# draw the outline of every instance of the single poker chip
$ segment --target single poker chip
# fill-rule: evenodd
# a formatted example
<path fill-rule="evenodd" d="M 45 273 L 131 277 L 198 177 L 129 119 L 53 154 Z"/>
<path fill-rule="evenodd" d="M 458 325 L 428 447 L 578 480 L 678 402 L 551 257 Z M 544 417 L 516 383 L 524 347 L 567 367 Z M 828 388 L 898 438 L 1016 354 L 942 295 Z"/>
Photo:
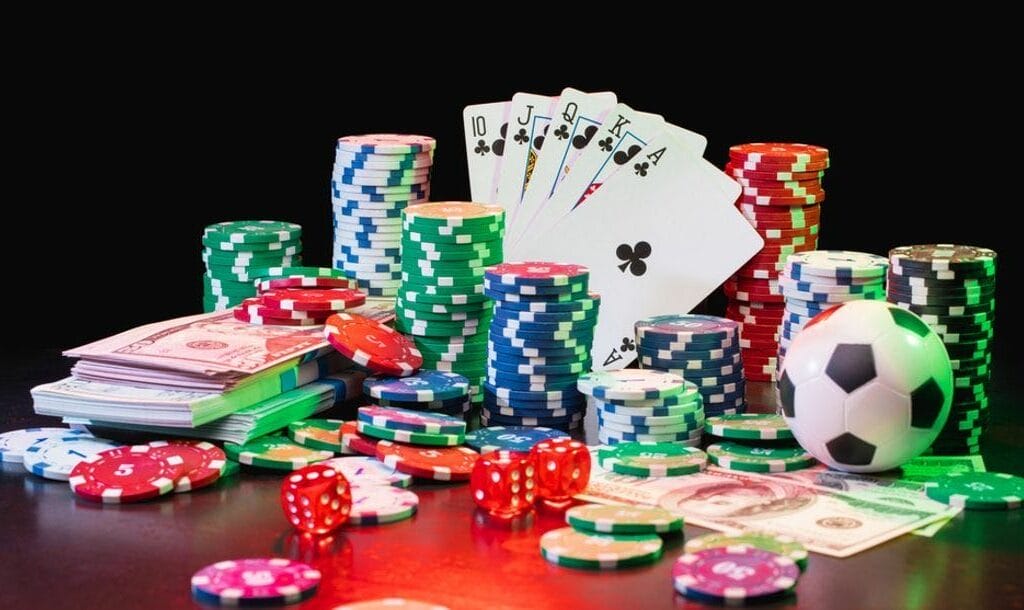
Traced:
<path fill-rule="evenodd" d="M 376 445 L 376 457 L 385 464 L 405 473 L 416 477 L 442 481 L 465 480 L 469 478 L 479 454 L 468 447 L 418 447 L 381 439 Z"/>
<path fill-rule="evenodd" d="M 687 541 L 684 547 L 685 553 L 693 553 L 712 548 L 740 546 L 741 545 L 749 546 L 787 557 L 795 562 L 801 570 L 805 569 L 808 561 L 808 551 L 801 543 L 789 536 L 752 531 L 735 533 L 713 533 L 693 538 Z"/>
<path fill-rule="evenodd" d="M 380 427 L 369 424 L 364 421 L 357 421 L 357 430 L 364 435 L 376 438 L 420 445 L 443 446 L 450 447 L 462 444 L 464 440 L 464 434 L 432 434 Z"/>
<path fill-rule="evenodd" d="M 300 225 L 288 222 L 260 220 L 262 221 L 231 221 L 218 223 L 207 226 L 204 230 L 204 240 L 208 239 L 212 241 L 242 243 L 285 242 L 299 239 L 303 231 Z"/>
<path fill-rule="evenodd" d="M 925 483 L 925 493 L 931 499 L 954 506 L 975 510 L 1007 510 L 1020 508 L 1024 499 L 1024 478 L 1009 474 L 989 472 L 973 472 L 971 473 L 950 473 Z"/>
<path fill-rule="evenodd" d="M 478 228 L 485 229 L 491 225 L 504 219 L 505 211 L 502 206 L 467 202 L 432 202 L 425 204 L 421 204 L 407 209 L 403 215 L 404 222 L 411 225 L 439 229 L 447 228 L 462 229 L 471 229 Z"/>
<path fill-rule="evenodd" d="M 251 324 L 267 326 L 322 326 L 326 320 L 313 318 L 282 318 L 268 317 L 250 313 L 246 309 L 238 307 L 232 310 L 232 316 L 237 320 Z"/>
<path fill-rule="evenodd" d="M 368 134 L 341 137 L 337 141 L 335 149 L 349 153 L 368 153 L 376 155 L 403 155 L 419 153 L 427 153 L 433 150 L 436 144 L 435 139 L 427 136 L 402 134 Z"/>
<path fill-rule="evenodd" d="M 352 281 L 346 278 L 295 276 L 297 277 L 269 278 L 263 279 L 256 282 L 256 287 L 259 292 L 265 292 L 269 290 L 295 288 L 324 288 L 347 289 L 352 288 Z"/>
<path fill-rule="evenodd" d="M 735 336 L 738 331 L 736 323 L 730 319 L 713 316 L 697 315 L 681 315 L 669 314 L 642 319 L 633 325 L 639 341 L 665 341 L 675 343 L 693 343 L 722 341 Z"/>
<path fill-rule="evenodd" d="M 505 300 L 495 303 L 494 310 L 497 315 L 503 311 L 519 316 L 519 312 L 548 313 L 558 313 L 588 311 L 594 311 L 600 308 L 600 296 L 591 292 L 584 296 L 576 297 L 566 301 L 540 301 L 536 300 L 510 301 Z"/>
<path fill-rule="evenodd" d="M 359 433 L 356 421 L 343 422 L 340 432 L 343 453 L 358 454 L 374 457 L 376 456 L 376 446 L 380 440 Z"/>
<path fill-rule="evenodd" d="M 930 244 L 898 247 L 890 250 L 889 256 L 894 265 L 899 265 L 902 269 L 937 272 L 947 271 L 978 272 L 994 272 L 997 256 L 995 251 L 987 248 L 949 244 Z"/>
<path fill-rule="evenodd" d="M 499 285 L 516 286 L 565 286 L 586 281 L 589 276 L 589 269 L 583 265 L 530 261 L 523 262 L 506 262 L 487 269 L 486 277 Z"/>
<path fill-rule="evenodd" d="M 741 167 L 735 166 L 731 163 L 727 163 L 724 172 L 735 179 L 744 179 L 766 181 L 777 181 L 781 182 L 794 181 L 820 180 L 825 177 L 825 172 L 820 170 L 816 171 L 797 171 L 755 170 L 745 169 Z"/>
<path fill-rule="evenodd" d="M 364 391 L 373 398 L 405 401 L 410 402 L 421 402 L 450 399 L 466 396 L 469 391 L 469 379 L 457 374 L 438 371 L 423 370 L 414 375 L 398 378 L 367 378 L 364 382 Z"/>
<path fill-rule="evenodd" d="M 412 484 L 412 476 L 398 471 L 373 457 L 363 456 L 350 456 L 333 458 L 322 462 L 343 474 L 353 488 L 363 486 L 379 485 L 406 488 Z"/>
<path fill-rule="evenodd" d="M 801 573 L 795 562 L 788 557 L 750 546 L 739 545 L 731 547 L 714 547 L 681 555 L 673 566 L 672 576 L 675 589 L 684 596 L 701 600 L 732 604 L 776 598 L 791 594 Z"/>
<path fill-rule="evenodd" d="M 662 408 L 683 405 L 690 405 L 696 401 L 702 400 L 697 387 L 693 382 L 685 381 L 683 391 L 674 395 L 652 399 L 629 399 L 607 398 L 599 399 L 602 404 L 609 405 L 613 405 L 616 410 L 628 408 L 638 409 L 651 408 Z"/>
<path fill-rule="evenodd" d="M 371 424 L 376 427 L 432 434 L 459 435 L 464 435 L 466 431 L 466 425 L 463 419 L 437 414 L 431 414 L 413 410 L 374 406 L 367 406 L 358 408 L 358 420 Z"/>
<path fill-rule="evenodd" d="M 297 444 L 313 449 L 325 450 L 339 453 L 343 451 L 340 432 L 343 421 L 334 419 L 306 419 L 292 422 L 288 426 L 288 436 Z"/>
<path fill-rule="evenodd" d="M 262 292 L 261 297 L 266 305 L 281 309 L 303 311 L 319 311 L 326 310 L 339 311 L 365 303 L 366 296 L 357 290 L 349 289 L 326 289 L 273 289 Z"/>
<path fill-rule="evenodd" d="M 390 523 L 410 518 L 416 513 L 419 502 L 418 496 L 412 491 L 391 486 L 373 485 L 367 485 L 357 486 L 353 485 L 351 489 L 352 495 L 352 504 L 348 523 L 360 525 L 370 525 Z"/>
<path fill-rule="evenodd" d="M 792 439 L 793 435 L 782 416 L 775 414 L 737 414 L 710 417 L 705 420 L 705 431 L 713 435 L 726 438 L 771 440 L 780 439 Z"/>
<path fill-rule="evenodd" d="M 565 567 L 599 569 L 611 569 L 653 563 L 662 556 L 663 542 L 658 535 L 601 534 L 582 532 L 570 527 L 566 527 L 549 531 L 540 538 L 541 555 L 548 561 Z"/>
<path fill-rule="evenodd" d="M 498 450 L 519 451 L 528 451 L 537 443 L 543 440 L 566 437 L 566 434 L 562 431 L 544 427 L 500 426 L 481 428 L 467 434 L 465 440 L 466 444 L 481 453 L 485 453 Z"/>
<path fill-rule="evenodd" d="M 159 457 L 149 445 L 136 445 L 110 449 L 90 456 L 75 466 L 71 472 L 68 481 L 75 494 L 90 501 L 108 503 L 126 503 L 144 500 L 168 493 L 174 488 L 175 484 L 186 471 L 184 461 L 180 456 Z"/>
<path fill-rule="evenodd" d="M 405 598 L 396 598 L 392 597 L 361 601 L 339 605 L 334 608 L 334 610 L 449 610 L 447 606 Z"/>
<path fill-rule="evenodd" d="M 812 455 L 801 448 L 775 448 L 753 447 L 730 442 L 725 442 L 709 445 L 706 450 L 710 462 L 720 467 L 733 470 L 753 472 L 782 472 L 798 470 L 812 466 L 817 462 Z"/>
<path fill-rule="evenodd" d="M 298 444 L 284 437 L 275 436 L 257 438 L 243 445 L 227 443 L 223 447 L 227 455 L 232 459 L 246 465 L 281 470 L 296 470 L 317 462 L 333 457 L 333 452 L 329 450 L 320 450 L 308 448 Z"/>
<path fill-rule="evenodd" d="M 829 157 L 828 149 L 818 146 L 799 143 L 773 143 L 750 143 L 731 146 L 729 150 L 729 157 L 740 161 L 780 163 L 799 163 L 822 162 L 827 161 Z"/>
<path fill-rule="evenodd" d="M 578 388 L 580 392 L 599 399 L 645 400 L 662 398 L 682 393 L 686 387 L 686 382 L 678 375 L 645 369 L 594 372 L 579 377 Z"/>
<path fill-rule="evenodd" d="M 617 473 L 642 477 L 659 477 L 676 476 L 695 473 L 704 469 L 707 462 L 707 455 L 699 449 L 687 447 L 673 443 L 623 442 L 609 448 L 601 448 L 598 453 L 601 467 Z"/>
<path fill-rule="evenodd" d="M 50 427 L 35 427 L 0 433 L 0 462 L 23 463 L 24 452 L 32 445 L 48 439 L 82 435 L 91 436 L 88 432 L 79 432 L 68 428 Z"/>
<path fill-rule="evenodd" d="M 699 400 L 680 405 L 649 407 L 628 407 L 614 404 L 594 399 L 592 403 L 603 417 L 613 421 L 617 418 L 627 418 L 632 421 L 636 418 L 644 420 L 651 418 L 676 418 L 697 419 L 698 414 L 702 413 L 702 402 Z"/>
<path fill-rule="evenodd" d="M 660 507 L 634 506 L 623 506 L 596 504 L 587 504 L 573 507 L 566 511 L 566 523 L 578 530 L 611 534 L 657 534 L 673 532 L 681 530 L 684 524 L 683 518 L 675 515 Z"/>
<path fill-rule="evenodd" d="M 174 491 L 177 493 L 186 492 L 213 484 L 221 477 L 226 465 L 226 455 L 222 449 L 208 442 L 199 440 L 163 440 L 149 442 L 151 454 L 166 459 L 174 457 L 180 458 L 184 464 L 183 475 L 175 481 Z"/>
<path fill-rule="evenodd" d="M 93 437 L 87 434 L 73 434 L 71 430 L 65 429 L 66 434 L 62 436 L 42 438 L 24 450 L 23 463 L 26 470 L 38 476 L 53 480 L 67 481 L 73 469 L 85 458 L 121 445 L 113 441 Z"/>
<path fill-rule="evenodd" d="M 315 594 L 321 580 L 321 573 L 309 565 L 282 558 L 248 558 L 242 559 L 221 561 L 205 567 L 195 573 L 191 580 L 192 595 L 199 601 L 218 605 L 243 607 L 293 604 L 310 598 Z"/>
<path fill-rule="evenodd" d="M 787 276 L 795 280 L 813 281 L 813 277 L 835 278 L 837 282 L 847 278 L 881 277 L 885 275 L 889 261 L 884 257 L 866 253 L 847 251 L 815 250 L 815 251 L 796 253 L 789 256 L 786 261 Z"/>
<path fill-rule="evenodd" d="M 342 354 L 362 366 L 375 372 L 389 375 L 408 376 L 416 372 L 423 363 L 422 355 L 412 342 L 400 333 L 374 320 L 353 314 L 340 313 L 326 319 L 325 335 L 329 343 Z"/>

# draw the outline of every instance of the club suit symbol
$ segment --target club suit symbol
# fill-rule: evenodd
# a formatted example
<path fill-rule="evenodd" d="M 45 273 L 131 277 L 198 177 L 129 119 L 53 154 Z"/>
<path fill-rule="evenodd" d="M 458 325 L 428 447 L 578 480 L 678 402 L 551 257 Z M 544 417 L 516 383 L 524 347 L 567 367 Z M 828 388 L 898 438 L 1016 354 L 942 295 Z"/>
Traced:
<path fill-rule="evenodd" d="M 569 133 L 566 125 L 562 123 L 553 133 L 554 136 L 560 140 L 564 140 L 569 137 Z"/>
<path fill-rule="evenodd" d="M 528 140 L 528 136 L 525 128 L 520 128 L 516 133 L 513 138 L 517 144 L 524 144 Z"/>
<path fill-rule="evenodd" d="M 634 164 L 634 170 L 635 174 L 641 177 L 646 177 L 649 166 L 647 162 L 640 163 Z"/>
<path fill-rule="evenodd" d="M 635 341 L 629 337 L 623 337 L 621 345 L 619 349 L 623 352 L 630 351 L 634 351 L 636 347 Z"/>
<path fill-rule="evenodd" d="M 638 277 L 644 275 L 647 270 L 647 265 L 644 259 L 648 258 L 652 253 L 652 247 L 647 241 L 641 241 L 632 246 L 625 244 L 620 244 L 616 250 L 616 256 L 624 262 L 618 265 L 619 270 L 625 273 L 628 267 L 629 272 Z"/>
<path fill-rule="evenodd" d="M 487 145 L 486 141 L 482 139 L 479 139 L 473 152 L 482 156 L 491 151 L 491 147 Z"/>

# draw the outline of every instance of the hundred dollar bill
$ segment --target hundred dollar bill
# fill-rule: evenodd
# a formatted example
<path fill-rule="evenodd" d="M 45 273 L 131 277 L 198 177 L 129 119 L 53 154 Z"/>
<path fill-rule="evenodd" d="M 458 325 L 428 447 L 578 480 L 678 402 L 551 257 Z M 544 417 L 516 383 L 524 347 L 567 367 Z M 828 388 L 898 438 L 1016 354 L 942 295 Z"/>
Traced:
<path fill-rule="evenodd" d="M 577 498 L 593 502 L 659 506 L 684 517 L 688 523 L 726 532 L 759 531 L 791 536 L 804 544 L 809 550 L 834 557 L 847 557 L 909 532 L 949 518 L 959 511 L 916 494 L 901 496 L 899 502 L 885 501 L 871 493 L 837 491 L 798 479 L 725 470 L 712 467 L 701 473 L 677 477 L 639 478 L 605 471 L 594 464 L 589 485 Z"/>

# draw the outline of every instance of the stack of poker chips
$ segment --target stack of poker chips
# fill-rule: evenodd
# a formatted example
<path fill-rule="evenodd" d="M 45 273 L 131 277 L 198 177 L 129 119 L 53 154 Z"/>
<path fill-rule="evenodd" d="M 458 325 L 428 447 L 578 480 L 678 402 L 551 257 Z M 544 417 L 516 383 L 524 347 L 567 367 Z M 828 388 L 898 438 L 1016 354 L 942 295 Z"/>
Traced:
<path fill-rule="evenodd" d="M 741 323 L 740 334 L 747 380 L 773 381 L 779 337 L 778 331 L 783 313 L 783 298 L 776 280 L 788 255 L 816 249 L 820 218 L 820 204 L 826 198 L 821 182 L 829 161 L 827 149 L 811 145 L 790 143 L 752 143 L 730 147 L 730 160 L 724 171 L 742 185 L 742 194 L 735 205 L 766 242 L 763 249 L 746 263 L 723 286 L 729 301 L 727 316 Z"/>
<path fill-rule="evenodd" d="M 787 258 L 785 267 L 778 280 L 778 286 L 785 300 L 785 309 L 779 333 L 779 361 L 780 365 L 791 342 L 808 321 L 820 313 L 844 302 L 856 300 L 880 300 L 885 298 L 885 273 L 889 263 L 885 257 L 860 252 L 820 250 L 794 254 Z"/>
<path fill-rule="evenodd" d="M 423 356 L 425 368 L 457 373 L 469 378 L 471 397 L 474 404 L 482 403 L 481 385 L 485 377 L 486 334 L 491 318 L 491 303 L 484 290 L 484 268 L 502 261 L 505 215 L 503 207 L 464 202 L 437 202 L 418 205 L 403 211 L 401 241 L 403 255 L 401 263 L 401 285 L 396 302 L 396 329 L 412 337 Z"/>
<path fill-rule="evenodd" d="M 740 325 L 732 320 L 715 316 L 670 314 L 646 318 L 635 323 L 636 340 L 640 365 L 644 368 L 674 373 L 695 384 L 701 395 L 704 411 L 708 416 L 730 413 L 742 413 L 746 411 L 744 365 L 739 338 Z"/>
<path fill-rule="evenodd" d="M 598 317 L 599 299 L 588 293 L 589 269 L 579 265 L 542 262 L 512 262 L 487 269 L 484 281 L 485 293 L 496 301 L 488 341 L 488 360 L 482 423 L 494 426 L 537 426 L 568 430 L 581 427 L 586 408 L 586 398 L 576 388 L 579 374 L 589 372 L 591 365 L 591 348 Z"/>
<path fill-rule="evenodd" d="M 432 138 L 413 135 L 379 134 L 343 137 L 338 140 L 332 180 L 332 197 L 335 233 L 334 246 L 334 264 L 357 282 L 357 286 L 371 297 L 394 297 L 397 293 L 401 278 L 401 213 L 407 206 L 425 202 L 429 199 L 430 178 L 435 142 Z"/>
<path fill-rule="evenodd" d="M 203 260 L 207 270 L 203 278 L 204 292 L 203 304 L 205 312 L 225 310 L 256 294 L 254 270 L 265 268 L 297 265 L 301 264 L 301 226 L 287 222 L 265 221 L 233 221 L 217 223 L 206 227 L 202 239 L 203 247 Z"/>
<path fill-rule="evenodd" d="M 252 282 L 258 296 L 244 299 L 233 311 L 234 318 L 254 325 L 307 326 L 322 325 L 330 315 L 364 304 L 366 294 L 352 288 L 353 281 L 345 277 L 343 273 L 330 269 L 310 267 L 286 267 L 254 270 L 260 276 Z"/>
<path fill-rule="evenodd" d="M 421 370 L 412 375 L 398 378 L 388 377 L 372 377 L 364 380 L 364 394 L 369 397 L 379 406 L 410 410 L 435 412 L 455 416 L 464 416 L 471 408 L 469 380 L 465 377 L 451 372 L 431 370 Z"/>
<path fill-rule="evenodd" d="M 891 250 L 887 297 L 889 301 L 918 315 L 942 338 L 950 358 L 954 376 L 954 394 L 949 418 L 930 450 L 937 454 L 975 454 L 980 452 L 980 436 L 989 422 L 988 397 L 994 328 L 996 253 L 988 248 L 943 244 L 899 247 Z"/>
<path fill-rule="evenodd" d="M 660 443 L 673 443 L 693 447 L 698 446 L 701 440 L 705 417 L 701 395 L 694 383 L 687 381 L 677 374 L 647 369 L 626 369 L 609 372 L 595 372 L 582 376 L 578 382 L 578 389 L 591 398 L 598 414 L 598 437 L 601 444 L 612 445 L 625 442 Z"/>

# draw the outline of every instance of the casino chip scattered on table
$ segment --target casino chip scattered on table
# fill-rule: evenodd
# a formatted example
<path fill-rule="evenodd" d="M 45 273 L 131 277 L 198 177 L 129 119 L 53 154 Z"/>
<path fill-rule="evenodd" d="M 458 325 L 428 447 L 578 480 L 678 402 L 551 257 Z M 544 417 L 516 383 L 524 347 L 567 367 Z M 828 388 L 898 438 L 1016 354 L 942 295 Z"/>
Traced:
<path fill-rule="evenodd" d="M 589 373 L 580 377 L 577 384 L 579 391 L 588 396 L 598 412 L 598 440 L 607 445 L 629 442 L 674 443 L 691 447 L 699 446 L 704 424 L 704 411 L 702 398 L 697 386 L 674 373 L 645 369 L 627 369 L 617 371 Z"/>
<path fill-rule="evenodd" d="M 708 416 L 742 412 L 746 411 L 745 386 L 740 333 L 742 325 L 732 320 L 713 316 L 687 314 L 683 315 L 670 314 L 641 319 L 634 324 L 640 365 L 645 369 L 672 372 L 695 384 L 702 398 L 704 414 Z"/>
<path fill-rule="evenodd" d="M 954 395 L 949 417 L 930 451 L 938 455 L 976 454 L 980 452 L 980 438 L 989 423 L 989 406 L 988 387 L 991 375 L 995 309 L 996 252 L 986 248 L 951 244 L 932 244 L 898 247 L 889 252 L 887 301 L 917 314 L 940 336 L 950 357 L 954 379 Z"/>
<path fill-rule="evenodd" d="M 290 222 L 262 220 L 221 222 L 207 226 L 202 237 L 203 249 L 202 258 L 207 270 L 203 277 L 204 292 L 203 311 L 226 310 L 257 294 L 254 271 L 266 268 L 301 265 L 302 257 L 301 226 Z"/>
<path fill-rule="evenodd" d="M 401 287 L 397 296 L 395 328 L 413 339 L 423 356 L 423 368 L 460 374 L 469 380 L 471 402 L 478 405 L 483 399 L 481 389 L 486 373 L 486 335 L 492 316 L 491 302 L 484 292 L 484 268 L 502 261 L 505 213 L 501 206 L 461 202 L 434 202 L 414 206 L 403 211 L 401 217 Z"/>
<path fill-rule="evenodd" d="M 790 255 L 786 260 L 785 266 L 778 279 L 778 287 L 786 301 L 779 333 L 779 364 L 783 360 L 787 349 L 801 329 L 815 316 L 841 303 L 856 300 L 882 300 L 885 295 L 885 274 L 888 264 L 887 258 L 867 253 L 844 251 L 815 250 Z"/>
<path fill-rule="evenodd" d="M 352 279 L 361 291 L 372 297 L 396 297 L 401 282 L 402 214 L 407 207 L 428 202 L 435 140 L 426 136 L 391 134 L 372 134 L 338 138 L 331 187 L 334 226 L 334 265 Z"/>
<path fill-rule="evenodd" d="M 725 172 L 742 185 L 742 192 L 735 205 L 765 241 L 762 250 L 748 261 L 723 286 L 728 301 L 727 316 L 739 323 L 739 337 L 746 379 L 752 381 L 774 381 L 784 301 L 778 278 L 789 255 L 816 249 L 820 222 L 820 205 L 826 197 L 821 181 L 830 162 L 827 149 L 811 145 L 792 143 L 752 143 L 731 146 Z"/>
<path fill-rule="evenodd" d="M 581 428 L 586 411 L 586 398 L 576 387 L 579 376 L 591 369 L 591 347 L 598 318 L 599 298 L 589 292 L 589 270 L 581 265 L 534 261 L 504 263 L 486 268 L 484 275 L 484 293 L 496 301 L 487 342 L 487 377 L 484 386 L 484 405 L 481 423 L 486 426 L 542 427 L 569 430 Z"/>
<path fill-rule="evenodd" d="M 195 573 L 191 580 L 192 593 L 196 600 L 213 605 L 236 606 L 261 606 L 293 604 L 310 598 L 316 593 L 321 579 L 321 573 L 309 565 L 282 558 L 248 558 L 221 561 L 205 567 Z"/>
<path fill-rule="evenodd" d="M 673 567 L 672 576 L 675 589 L 684 596 L 702 601 L 734 605 L 746 602 L 759 602 L 777 599 L 791 594 L 800 575 L 800 571 L 795 562 L 789 557 L 749 545 L 737 545 L 724 547 L 712 547 L 685 553 L 679 557 Z"/>
<path fill-rule="evenodd" d="M 470 396 L 471 381 L 458 373 L 423 369 L 414 374 L 399 378 L 391 377 L 370 377 L 363 382 L 364 394 L 370 397 L 382 408 L 407 409 L 413 411 L 431 411 L 442 415 L 466 417 L 471 407 Z M 375 434 L 376 438 L 396 439 Z"/>

